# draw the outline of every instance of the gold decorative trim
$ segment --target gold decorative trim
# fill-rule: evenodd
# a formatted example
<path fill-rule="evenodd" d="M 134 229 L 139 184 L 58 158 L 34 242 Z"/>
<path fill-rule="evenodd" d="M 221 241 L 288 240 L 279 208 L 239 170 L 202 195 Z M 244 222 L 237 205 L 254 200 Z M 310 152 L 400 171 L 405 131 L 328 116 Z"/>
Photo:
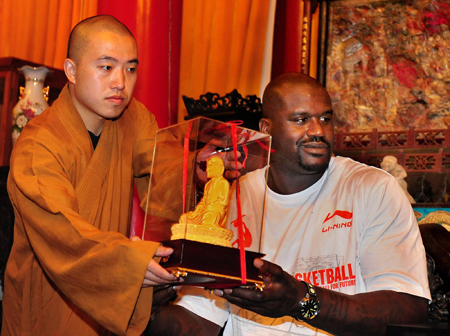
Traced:
<path fill-rule="evenodd" d="M 186 268 L 181 267 L 177 267 L 176 269 L 169 270 L 173 273 L 171 274 L 180 273 L 187 273 L 191 272 L 191 273 L 209 276 L 234 280 L 241 281 L 241 277 L 229 276 L 225 275 L 211 272 L 202 271 Z M 255 284 L 264 285 L 264 283 L 265 282 L 246 278 L 248 279 L 246 279 L 247 282 L 251 282 Z"/>

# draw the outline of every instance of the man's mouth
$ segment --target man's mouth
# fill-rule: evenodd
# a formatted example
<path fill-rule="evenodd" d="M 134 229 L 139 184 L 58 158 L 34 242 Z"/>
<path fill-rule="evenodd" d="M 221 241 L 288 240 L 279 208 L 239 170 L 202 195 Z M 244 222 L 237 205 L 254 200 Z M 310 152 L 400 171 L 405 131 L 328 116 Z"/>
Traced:
<path fill-rule="evenodd" d="M 124 100 L 125 98 L 121 96 L 118 96 L 114 95 L 116 96 L 111 96 L 106 99 L 116 104 L 121 104 Z"/>
<path fill-rule="evenodd" d="M 301 147 L 310 148 L 329 148 L 329 145 L 325 143 L 319 143 L 315 142 L 317 143 L 312 143 L 300 144 Z"/>
<path fill-rule="evenodd" d="M 317 154 L 319 155 L 328 153 L 330 147 L 327 143 L 323 142 L 309 142 L 307 143 L 301 143 L 298 145 L 298 149 L 311 154 Z"/>

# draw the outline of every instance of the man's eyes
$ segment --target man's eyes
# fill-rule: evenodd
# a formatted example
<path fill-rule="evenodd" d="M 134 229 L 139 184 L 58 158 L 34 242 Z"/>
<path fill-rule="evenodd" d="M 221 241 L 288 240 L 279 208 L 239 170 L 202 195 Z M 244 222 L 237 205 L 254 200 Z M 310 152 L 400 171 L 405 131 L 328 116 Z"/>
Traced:
<path fill-rule="evenodd" d="M 114 68 L 112 66 L 108 65 L 100 65 L 99 68 L 106 71 L 110 71 Z M 135 73 L 137 71 L 137 67 L 135 66 L 130 67 L 126 68 L 126 71 L 131 73 Z"/>
<path fill-rule="evenodd" d="M 304 117 L 302 118 L 298 118 L 295 120 L 298 124 L 302 124 L 307 122 L 309 119 L 310 118 Z"/>
<path fill-rule="evenodd" d="M 298 124 L 303 124 L 308 122 L 312 118 L 306 117 L 302 117 L 300 118 L 296 118 L 295 121 Z M 324 123 L 328 123 L 333 119 L 329 116 L 322 116 L 320 117 L 319 118 L 320 122 Z"/>
<path fill-rule="evenodd" d="M 321 116 L 321 121 L 324 122 L 329 122 L 333 119 L 329 116 L 323 116 L 322 118 Z"/>

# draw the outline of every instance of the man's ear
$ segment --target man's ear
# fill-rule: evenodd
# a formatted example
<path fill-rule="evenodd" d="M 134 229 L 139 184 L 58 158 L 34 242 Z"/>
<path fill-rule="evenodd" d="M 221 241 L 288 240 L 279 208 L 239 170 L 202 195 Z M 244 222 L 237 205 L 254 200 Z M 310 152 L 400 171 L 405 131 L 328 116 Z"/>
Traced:
<path fill-rule="evenodd" d="M 266 118 L 261 118 L 259 122 L 259 126 L 260 132 L 271 135 L 270 134 L 270 130 L 271 120 Z"/>
<path fill-rule="evenodd" d="M 63 64 L 64 70 L 64 71 L 69 82 L 73 84 L 75 84 L 75 79 L 76 65 L 73 60 L 66 58 Z"/>

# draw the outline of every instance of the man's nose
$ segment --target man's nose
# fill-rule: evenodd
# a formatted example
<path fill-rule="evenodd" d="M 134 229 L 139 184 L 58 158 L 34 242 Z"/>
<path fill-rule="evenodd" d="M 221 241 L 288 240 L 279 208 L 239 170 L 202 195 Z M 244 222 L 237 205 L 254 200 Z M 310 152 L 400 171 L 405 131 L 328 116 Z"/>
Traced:
<path fill-rule="evenodd" d="M 111 82 L 111 87 L 112 89 L 123 90 L 125 87 L 125 76 L 122 70 L 117 68 L 113 75 Z"/>
<path fill-rule="evenodd" d="M 323 126 L 320 121 L 314 118 L 312 118 L 308 126 L 307 135 L 310 136 L 323 136 Z"/>

